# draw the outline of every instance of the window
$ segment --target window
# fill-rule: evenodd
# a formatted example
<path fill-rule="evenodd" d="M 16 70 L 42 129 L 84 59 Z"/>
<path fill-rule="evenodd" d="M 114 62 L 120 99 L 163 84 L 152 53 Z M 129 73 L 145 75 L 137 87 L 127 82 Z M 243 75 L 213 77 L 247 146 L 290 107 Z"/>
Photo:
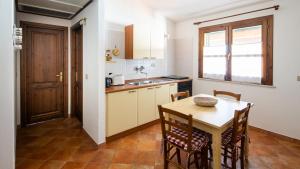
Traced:
<path fill-rule="evenodd" d="M 264 17 L 229 23 L 220 25 L 201 28 L 199 30 L 199 78 L 219 79 L 220 80 L 246 82 L 267 85 L 273 85 L 273 29 L 273 15 Z"/>

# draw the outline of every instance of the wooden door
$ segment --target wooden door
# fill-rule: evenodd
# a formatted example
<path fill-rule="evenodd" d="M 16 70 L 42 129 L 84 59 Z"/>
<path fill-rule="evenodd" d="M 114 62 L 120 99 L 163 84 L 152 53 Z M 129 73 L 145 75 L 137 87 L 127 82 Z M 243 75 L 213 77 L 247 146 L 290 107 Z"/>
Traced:
<path fill-rule="evenodd" d="M 80 24 L 79 26 L 72 29 L 72 114 L 75 115 L 82 123 L 83 109 L 83 61 L 83 57 L 82 59 L 83 53 L 83 36 L 82 27 Z"/>
<path fill-rule="evenodd" d="M 22 126 L 24 126 L 43 121 L 55 118 L 67 116 L 67 41 L 67 28 L 49 25 L 25 22 L 21 22 L 21 25 L 24 31 L 23 44 L 23 49 L 21 53 L 21 106 Z"/>

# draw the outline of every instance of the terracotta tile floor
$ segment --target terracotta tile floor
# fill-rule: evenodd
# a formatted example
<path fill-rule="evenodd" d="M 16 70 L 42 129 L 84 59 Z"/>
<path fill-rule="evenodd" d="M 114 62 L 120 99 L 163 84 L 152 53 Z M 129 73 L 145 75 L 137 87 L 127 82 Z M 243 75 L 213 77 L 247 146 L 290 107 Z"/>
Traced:
<path fill-rule="evenodd" d="M 155 125 L 144 130 L 107 144 L 98 147 L 83 131 L 79 122 L 74 119 L 61 119 L 48 122 L 31 127 L 19 129 L 17 139 L 16 168 L 19 169 L 159 169 L 163 168 L 162 156 L 160 152 L 160 141 L 161 137 L 160 130 L 160 125 Z M 266 134 L 250 130 L 251 140 L 249 162 L 246 168 L 253 169 L 300 169 L 300 145 L 299 145 L 275 138 Z"/>

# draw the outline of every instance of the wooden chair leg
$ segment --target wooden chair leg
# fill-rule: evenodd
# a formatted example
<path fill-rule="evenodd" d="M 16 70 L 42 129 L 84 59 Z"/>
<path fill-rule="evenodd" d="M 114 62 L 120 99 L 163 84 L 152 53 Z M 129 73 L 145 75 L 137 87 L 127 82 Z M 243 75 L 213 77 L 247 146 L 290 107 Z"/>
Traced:
<path fill-rule="evenodd" d="M 228 149 L 226 146 L 224 149 L 224 155 L 223 162 L 226 167 L 227 167 L 227 159 L 228 153 Z"/>
<path fill-rule="evenodd" d="M 191 158 L 191 154 L 189 152 L 187 162 L 187 169 L 191 169 L 190 168 L 191 160 L 190 162 Z"/>
<path fill-rule="evenodd" d="M 201 163 L 200 168 L 203 169 L 208 169 L 208 149 L 210 148 L 207 147 L 203 149 L 201 153 Z"/>
<path fill-rule="evenodd" d="M 167 149 L 168 145 L 166 141 L 164 141 L 164 146 L 163 144 L 164 150 L 163 152 L 164 156 L 164 169 L 168 169 L 168 160 L 166 159 L 170 158 L 168 156 L 168 151 L 167 153 L 168 149 L 168 147 Z"/>
<path fill-rule="evenodd" d="M 197 169 L 200 169 L 199 164 L 199 154 L 198 153 L 194 153 L 194 159 L 195 165 Z M 201 158 L 201 157 L 200 156 L 200 158 Z"/>
<path fill-rule="evenodd" d="M 180 149 L 178 148 L 176 148 L 176 152 L 177 158 L 178 163 L 181 164 L 181 162 Z"/>
<path fill-rule="evenodd" d="M 237 156 L 236 155 L 236 148 L 235 146 L 232 150 L 232 164 L 231 165 L 232 169 L 236 169 Z"/>
<path fill-rule="evenodd" d="M 209 144 L 209 153 L 211 159 L 213 156 L 213 152 L 211 144 Z"/>
<path fill-rule="evenodd" d="M 245 163 L 245 141 L 246 141 L 245 137 L 242 137 L 241 142 L 241 154 L 240 161 L 241 169 L 244 169 Z"/>

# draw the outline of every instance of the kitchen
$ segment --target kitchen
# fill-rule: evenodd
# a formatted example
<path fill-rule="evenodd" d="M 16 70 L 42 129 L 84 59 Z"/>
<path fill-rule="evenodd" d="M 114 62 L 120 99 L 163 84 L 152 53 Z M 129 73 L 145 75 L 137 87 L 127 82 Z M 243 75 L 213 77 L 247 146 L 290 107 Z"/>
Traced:
<path fill-rule="evenodd" d="M 61 0 L 47 0 L 43 2 L 27 0 L 19 0 L 15 2 L 1 2 L 0 13 L 5 22 L 1 36 L 1 65 L 7 78 L 3 83 L 1 94 L 1 107 L 5 108 L 0 119 L 2 143 L 0 157 L 0 168 L 17 169 L 61 168 L 66 169 L 127 169 L 194 168 L 247 168 L 251 169 L 270 168 L 296 169 L 300 167 L 299 130 L 299 87 L 300 75 L 298 51 L 299 5 L 298 0 L 222 0 L 218 1 L 200 0 L 84 0 L 77 1 Z"/>
<path fill-rule="evenodd" d="M 231 76 L 237 80 L 226 80 L 225 83 L 219 77 L 209 76 L 206 78 L 200 77 L 197 70 L 198 56 L 197 46 L 200 42 L 196 39 L 198 32 L 194 33 L 197 27 L 192 27 L 194 20 L 175 23 L 176 31 L 171 21 L 165 20 L 156 21 L 157 15 L 149 19 L 151 24 L 139 27 L 138 24 L 143 23 L 148 19 L 138 19 L 142 12 L 138 10 L 136 17 L 134 7 L 130 6 L 132 12 L 128 15 L 122 14 L 122 10 L 115 4 L 111 6 L 109 14 L 107 18 L 108 22 L 119 23 L 112 25 L 106 23 L 107 32 L 105 37 L 111 37 L 106 42 L 106 49 L 109 49 L 108 53 L 108 61 L 106 61 L 106 75 L 113 83 L 114 79 L 122 84 L 121 86 L 111 86 L 106 89 L 106 105 L 107 124 L 106 137 L 107 141 L 113 141 L 124 136 L 133 134 L 155 124 L 159 118 L 159 114 L 156 106 L 171 102 L 171 95 L 189 90 L 190 95 L 202 93 L 213 95 L 213 90 L 223 90 L 231 94 L 233 92 L 242 94 L 242 100 L 252 102 L 251 111 L 259 112 L 264 108 L 260 107 L 269 103 L 257 99 L 256 93 L 260 92 L 267 93 L 271 92 L 272 88 L 277 88 L 271 83 L 263 81 L 261 86 L 257 84 L 260 80 L 242 78 Z M 276 3 L 270 3 L 266 2 L 265 4 L 255 5 L 251 8 L 244 8 L 248 11 L 254 11 L 250 18 L 267 16 L 273 14 L 276 16 L 278 8 Z M 215 17 L 204 17 L 200 20 L 209 20 L 209 24 L 203 23 L 203 25 L 218 25 L 214 18 L 219 18 L 226 23 L 231 20 L 226 21 L 226 16 L 233 17 L 230 12 L 224 12 L 225 18 L 217 13 Z M 186 88 L 180 89 L 180 83 L 170 81 L 159 83 L 170 76 L 181 78 L 186 78 L 183 80 L 191 84 Z M 260 115 L 251 112 L 249 116 L 252 124 L 256 123 L 260 123 Z M 143 37 L 148 34 L 147 44 L 144 45 L 145 38 L 139 38 L 139 28 L 143 29 Z M 147 5 L 165 12 L 163 7 L 158 7 L 147 1 Z M 233 21 L 246 19 L 247 12 L 241 12 L 241 19 L 233 19 Z M 157 47 L 164 51 L 161 55 L 157 55 L 157 52 L 152 52 Z M 109 53 L 117 48 L 120 52 L 120 56 L 114 56 L 113 52 Z M 214 70 L 208 70 L 218 74 L 222 69 L 215 67 Z M 164 31 L 158 34 L 160 25 L 164 25 Z M 173 85 L 177 85 L 177 90 L 172 88 L 164 83 Z M 119 38 L 110 33 L 118 31 Z M 259 61 L 249 60 L 254 66 Z M 158 89 L 163 90 L 159 88 L 165 88 L 164 96 Z M 174 110 L 180 110 L 177 106 L 173 105 Z M 213 163 L 214 168 L 220 164 Z M 248 64 L 241 66 L 247 69 Z M 128 16 L 128 18 L 124 18 L 116 16 Z M 136 46 L 135 45 L 138 41 L 143 41 Z M 236 72 L 239 77 L 243 73 Z M 259 129 L 251 125 L 251 129 Z M 114 16 L 114 9 L 118 9 Z M 250 67 L 250 72 L 255 70 Z M 161 43 L 161 46 L 154 46 Z M 136 9 L 141 9 L 141 7 L 136 7 Z M 138 22 L 133 22 L 135 18 Z M 152 37 L 159 34 L 161 36 Z M 120 103 L 116 108 L 116 103 Z M 120 117 L 120 112 L 124 113 Z M 149 31 L 150 27 L 150 33 L 144 33 Z M 245 75 L 250 73 L 246 71 Z M 260 71 L 255 74 L 261 74 Z M 132 120 L 123 120 L 128 118 Z M 171 56 L 175 54 L 175 58 Z M 198 78 L 201 80 L 194 80 Z M 186 105 L 186 112 L 188 108 Z M 218 62 L 217 64 L 222 67 Z"/>
<path fill-rule="evenodd" d="M 129 18 L 135 18 L 126 24 L 122 24 L 122 18 L 118 18 L 117 22 L 110 18 L 114 16 L 122 15 L 119 10 L 113 10 L 110 14 L 106 21 L 105 27 L 106 65 L 106 92 L 107 132 L 107 140 L 121 136 L 125 133 L 129 134 L 137 128 L 146 127 L 158 121 L 159 117 L 157 106 L 171 101 L 171 94 L 187 90 L 192 94 L 192 79 L 187 76 L 166 76 L 168 72 L 172 72 L 172 51 L 174 47 L 174 41 L 170 35 L 172 32 L 167 33 L 168 27 L 170 28 L 172 23 L 162 16 L 145 13 L 145 16 L 141 16 L 133 10 L 130 16 L 124 18 L 124 22 Z M 138 17 L 145 17 L 150 19 L 143 19 L 140 22 Z M 136 4 L 136 9 L 141 8 Z M 116 103 L 123 103 L 116 106 Z M 114 4 L 113 8 L 118 8 Z"/>

